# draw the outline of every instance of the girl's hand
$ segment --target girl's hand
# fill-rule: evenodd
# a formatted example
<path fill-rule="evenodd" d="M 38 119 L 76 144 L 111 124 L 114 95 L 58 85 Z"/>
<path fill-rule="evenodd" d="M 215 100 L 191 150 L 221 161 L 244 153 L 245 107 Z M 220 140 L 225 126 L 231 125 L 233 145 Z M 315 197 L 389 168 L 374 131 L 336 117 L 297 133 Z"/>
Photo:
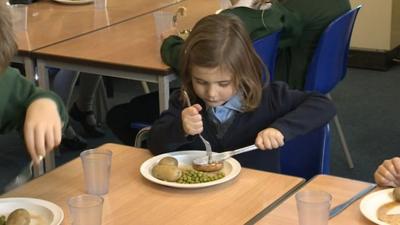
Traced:
<path fill-rule="evenodd" d="M 384 161 L 377 169 L 374 174 L 375 182 L 380 186 L 389 186 L 396 187 L 400 186 L 400 157 L 394 157 L 394 158 L 387 160 Z"/>
<path fill-rule="evenodd" d="M 199 104 L 195 104 L 191 106 L 184 109 L 181 114 L 182 118 L 182 122 L 184 131 L 185 131 L 186 135 L 193 135 L 200 134 L 203 130 L 202 116 L 199 112 L 203 109 L 202 108 Z"/>
<path fill-rule="evenodd" d="M 62 125 L 61 119 L 58 112 L 56 103 L 52 100 L 47 98 L 40 98 L 31 103 L 28 108 L 26 113 L 24 127 L 24 134 L 26 146 L 33 161 L 39 164 L 39 156 L 45 156 L 47 152 L 52 150 L 59 145 L 61 141 Z"/>
<path fill-rule="evenodd" d="M 284 137 L 280 131 L 274 128 L 268 128 L 259 132 L 256 138 L 255 144 L 259 149 L 264 150 L 270 150 L 278 148 L 284 145 Z"/>

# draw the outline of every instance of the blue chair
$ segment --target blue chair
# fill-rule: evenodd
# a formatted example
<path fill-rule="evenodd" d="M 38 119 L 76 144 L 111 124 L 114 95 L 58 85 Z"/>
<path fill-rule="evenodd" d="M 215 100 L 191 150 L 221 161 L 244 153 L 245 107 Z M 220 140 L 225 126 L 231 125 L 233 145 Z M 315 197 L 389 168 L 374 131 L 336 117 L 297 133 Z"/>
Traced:
<path fill-rule="evenodd" d="M 347 12 L 343 15 L 333 21 L 325 30 L 321 36 L 318 44 L 308 68 L 304 90 L 315 90 L 325 94 L 330 92 L 345 76 L 347 69 L 348 52 L 354 23 L 358 12 L 362 6 L 361 5 Z"/>
<path fill-rule="evenodd" d="M 329 93 L 345 76 L 347 69 L 348 52 L 353 28 L 356 17 L 361 7 L 361 5 L 351 10 L 350 10 L 330 23 L 321 36 L 311 62 L 308 67 L 304 90 L 317 91 L 326 95 L 331 99 Z M 337 116 L 335 116 L 334 121 L 337 128 L 343 149 L 350 168 L 353 168 L 354 166 L 339 120 Z"/>
<path fill-rule="evenodd" d="M 281 173 L 301 177 L 308 179 L 318 174 L 328 174 L 330 166 L 330 131 L 329 124 L 327 124 L 304 135 L 297 137 L 290 141 L 286 142 L 284 146 L 280 148 L 281 160 L 280 159 L 281 167 Z"/>
<path fill-rule="evenodd" d="M 255 49 L 257 53 L 263 62 L 267 67 L 270 75 L 270 80 L 273 80 L 274 76 L 275 67 L 278 50 L 279 45 L 280 31 L 278 31 L 259 39 L 253 42 L 253 46 Z M 265 74 L 263 74 L 263 80 L 265 83 L 266 79 L 266 78 Z"/>

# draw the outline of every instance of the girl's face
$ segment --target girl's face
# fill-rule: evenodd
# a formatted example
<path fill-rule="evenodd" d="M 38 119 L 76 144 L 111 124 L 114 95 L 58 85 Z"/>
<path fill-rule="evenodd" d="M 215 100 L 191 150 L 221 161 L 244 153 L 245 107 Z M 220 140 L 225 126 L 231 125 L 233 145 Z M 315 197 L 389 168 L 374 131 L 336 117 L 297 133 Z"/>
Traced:
<path fill-rule="evenodd" d="M 233 96 L 236 94 L 236 90 L 233 79 L 233 75 L 230 71 L 221 69 L 220 67 L 212 68 L 208 68 L 204 67 L 194 66 L 192 70 L 192 81 L 193 87 L 195 94 L 205 102 L 207 106 L 213 107 L 222 105 L 226 102 Z"/>

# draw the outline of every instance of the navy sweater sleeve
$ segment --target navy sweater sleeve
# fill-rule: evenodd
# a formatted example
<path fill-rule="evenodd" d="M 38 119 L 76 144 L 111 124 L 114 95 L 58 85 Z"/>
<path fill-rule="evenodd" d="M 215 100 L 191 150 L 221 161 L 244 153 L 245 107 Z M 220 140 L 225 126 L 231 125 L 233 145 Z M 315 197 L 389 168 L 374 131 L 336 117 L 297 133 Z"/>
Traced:
<path fill-rule="evenodd" d="M 164 153 L 174 151 L 180 147 L 190 142 L 191 137 L 185 137 L 185 134 L 183 130 L 181 117 L 182 105 L 179 99 L 179 89 L 171 94 L 169 104 L 169 108 L 161 114 L 159 119 L 154 122 L 151 128 L 149 137 L 148 146 L 151 152 L 155 155 Z"/>
<path fill-rule="evenodd" d="M 325 96 L 316 92 L 306 92 L 288 89 L 288 85 L 282 82 L 275 82 L 270 85 L 270 90 L 263 100 L 267 101 L 263 104 L 270 104 L 271 107 L 275 109 L 281 109 L 277 111 L 285 112 L 283 116 L 278 117 L 269 127 L 273 127 L 281 131 L 287 141 L 299 135 L 305 134 L 329 122 L 333 118 L 336 113 L 335 105 Z"/>

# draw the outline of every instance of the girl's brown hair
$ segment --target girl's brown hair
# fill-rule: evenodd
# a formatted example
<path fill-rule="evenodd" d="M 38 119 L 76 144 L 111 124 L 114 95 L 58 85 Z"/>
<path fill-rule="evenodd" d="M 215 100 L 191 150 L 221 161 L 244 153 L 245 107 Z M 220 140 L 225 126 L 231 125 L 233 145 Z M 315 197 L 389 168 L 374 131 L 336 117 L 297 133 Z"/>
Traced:
<path fill-rule="evenodd" d="M 192 68 L 195 66 L 210 68 L 219 68 L 229 70 L 233 75 L 233 81 L 236 89 L 242 96 L 242 106 L 244 111 L 250 111 L 258 107 L 261 99 L 262 89 L 262 72 L 267 71 L 252 46 L 251 40 L 240 19 L 234 15 L 222 14 L 206 16 L 196 24 L 182 48 L 181 57 L 180 71 L 182 83 L 182 88 L 186 90 L 192 99 L 197 100 L 193 90 L 192 79 Z"/>
<path fill-rule="evenodd" d="M 16 53 L 17 45 L 15 41 L 13 32 L 12 27 L 10 12 L 7 6 L 4 1 L 0 1 L 0 73 L 1 73 L 6 69 L 15 53 Z"/>

